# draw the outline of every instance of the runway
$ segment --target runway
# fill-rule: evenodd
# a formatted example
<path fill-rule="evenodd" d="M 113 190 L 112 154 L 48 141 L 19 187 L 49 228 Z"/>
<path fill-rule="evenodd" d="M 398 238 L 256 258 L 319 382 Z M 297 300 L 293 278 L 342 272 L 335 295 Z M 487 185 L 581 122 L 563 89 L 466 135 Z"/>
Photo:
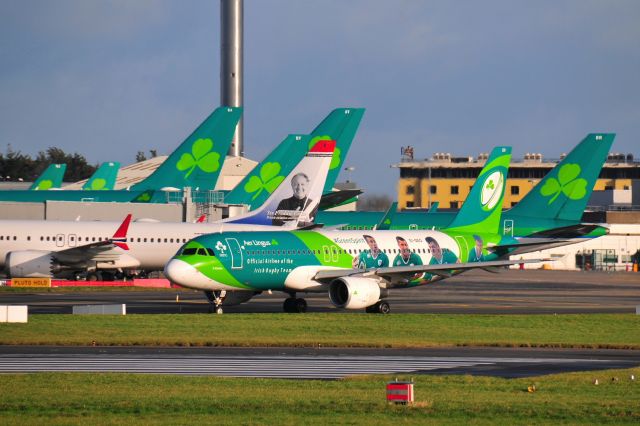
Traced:
<path fill-rule="evenodd" d="M 633 313 L 640 302 L 640 273 L 569 272 L 565 271 L 520 270 L 510 270 L 496 274 L 480 271 L 473 271 L 434 284 L 416 288 L 391 290 L 389 300 L 393 313 L 477 313 L 500 314 L 589 313 Z M 128 314 L 166 313 L 209 313 L 209 305 L 201 292 L 186 289 L 172 290 L 108 290 L 101 291 L 96 290 L 32 291 L 20 292 L 0 291 L 0 304 L 28 304 L 30 314 L 51 313 L 71 313 L 73 305 L 90 304 L 126 304 Z M 225 313 L 263 313 L 282 312 L 283 293 L 275 292 L 271 295 L 264 293 L 241 305 L 225 307 Z M 329 302 L 327 294 L 306 294 L 309 312 L 333 312 L 337 310 Z"/>
<path fill-rule="evenodd" d="M 325 349 L 317 350 L 289 348 L 268 349 L 250 348 L 97 348 L 39 347 L 0 347 L 0 373 L 67 372 L 110 372 L 240 377 L 302 379 L 336 379 L 356 375 L 380 374 L 469 374 L 505 377 L 522 377 L 561 372 L 634 367 L 640 365 L 640 351 L 597 351 L 475 348 L 444 348 L 423 350 Z"/>

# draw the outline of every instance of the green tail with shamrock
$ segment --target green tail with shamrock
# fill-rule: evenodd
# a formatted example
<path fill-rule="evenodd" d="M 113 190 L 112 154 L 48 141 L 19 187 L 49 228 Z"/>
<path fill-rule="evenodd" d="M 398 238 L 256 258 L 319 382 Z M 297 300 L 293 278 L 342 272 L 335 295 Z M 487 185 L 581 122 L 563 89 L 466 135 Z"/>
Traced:
<path fill-rule="evenodd" d="M 336 147 L 323 193 L 331 191 L 356 132 L 364 112 L 363 108 L 339 108 L 332 111 L 312 132 L 309 137 L 300 135 L 289 135 L 230 192 L 225 197 L 225 203 L 232 204 L 248 204 L 250 210 L 256 209 L 263 204 L 307 153 L 319 140 L 336 140 Z"/>
<path fill-rule="evenodd" d="M 507 176 L 511 158 L 511 147 L 500 146 L 493 149 L 460 210 L 451 223 L 446 229 L 458 232 L 497 234 L 499 230 Z"/>
<path fill-rule="evenodd" d="M 117 176 L 121 164 L 117 162 L 104 162 L 89 179 L 85 183 L 82 188 L 84 190 L 114 190 Z"/>
<path fill-rule="evenodd" d="M 223 163 L 229 150 L 234 133 L 242 112 L 242 107 L 230 107 L 224 106 L 216 109 L 149 177 L 134 185 L 129 189 L 142 191 L 166 188 L 174 188 L 181 189 L 187 186 L 199 191 L 213 190 L 220 174 Z"/>
<path fill-rule="evenodd" d="M 32 184 L 29 189 L 32 190 L 38 190 L 59 189 L 61 185 L 66 168 L 66 164 L 50 164 L 45 170 Z"/>
<path fill-rule="evenodd" d="M 606 159 L 616 134 L 598 133 L 590 134 L 585 138 L 533 188 L 527 194 L 519 203 L 510 210 L 510 215 L 527 216 L 541 218 L 580 221 L 603 165 Z"/>

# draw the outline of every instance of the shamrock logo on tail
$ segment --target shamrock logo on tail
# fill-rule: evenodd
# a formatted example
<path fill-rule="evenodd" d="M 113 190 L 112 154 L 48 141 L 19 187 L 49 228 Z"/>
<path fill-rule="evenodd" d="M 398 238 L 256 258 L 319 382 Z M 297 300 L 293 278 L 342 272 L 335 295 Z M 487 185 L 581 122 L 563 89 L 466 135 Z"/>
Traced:
<path fill-rule="evenodd" d="M 584 197 L 587 192 L 586 188 L 587 184 L 587 180 L 577 177 L 580 175 L 581 169 L 578 164 L 566 164 L 560 168 L 557 178 L 551 178 L 547 180 L 539 192 L 544 196 L 552 196 L 548 203 L 550 205 L 557 199 L 559 195 L 563 193 L 571 200 L 578 200 Z"/>
<path fill-rule="evenodd" d="M 37 186 L 35 189 L 36 190 L 47 190 L 53 187 L 53 182 L 50 180 L 42 180 Z"/>
<path fill-rule="evenodd" d="M 136 202 L 148 202 L 151 200 L 151 196 L 150 191 L 146 191 L 141 194 L 135 199 L 133 200 Z"/>
<path fill-rule="evenodd" d="M 105 185 L 106 187 L 106 180 L 101 178 L 96 178 L 91 182 L 90 186 L 91 190 L 106 190 Z"/>
<path fill-rule="evenodd" d="M 278 175 L 281 169 L 281 165 L 276 162 L 266 162 L 261 168 L 259 172 L 260 176 L 252 175 L 247 183 L 246 183 L 244 188 L 247 193 L 255 193 L 252 198 L 254 201 L 264 189 L 270 194 L 281 184 L 285 177 Z"/>
<path fill-rule="evenodd" d="M 336 145 L 334 151 L 330 165 L 329 170 L 333 170 L 340 165 L 341 161 L 340 154 L 341 156 L 341 150 Z M 326 135 L 322 136 L 317 136 L 311 139 L 309 143 L 309 149 L 311 149 L 316 143 L 320 141 L 333 140 L 330 136 Z"/>
<path fill-rule="evenodd" d="M 493 180 L 489 180 L 486 185 L 487 190 L 488 189 L 492 189 L 492 191 L 495 187 Z"/>
<path fill-rule="evenodd" d="M 216 152 L 210 152 L 213 147 L 213 141 L 209 138 L 205 139 L 199 139 L 194 142 L 191 149 L 191 153 L 183 153 L 176 166 L 178 170 L 183 171 L 188 170 L 185 176 L 185 179 L 189 177 L 196 167 L 207 173 L 211 173 L 217 171 L 220 166 L 219 162 L 220 154 Z"/>

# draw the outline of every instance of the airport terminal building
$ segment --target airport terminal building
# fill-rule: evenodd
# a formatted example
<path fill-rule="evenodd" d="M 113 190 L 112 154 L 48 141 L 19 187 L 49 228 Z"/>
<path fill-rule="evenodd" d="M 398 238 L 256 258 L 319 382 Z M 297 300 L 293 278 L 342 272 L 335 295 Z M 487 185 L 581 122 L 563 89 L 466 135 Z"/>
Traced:
<path fill-rule="evenodd" d="M 397 200 L 399 209 L 423 208 L 427 209 L 437 202 L 440 209 L 457 209 L 461 207 L 487 158 L 488 154 L 482 153 L 476 157 L 468 156 L 456 157 L 449 153 L 435 153 L 430 159 L 416 160 L 408 156 L 403 156 L 401 162 L 393 166 L 400 169 Z M 637 206 L 640 210 L 640 162 L 635 161 L 632 154 L 614 154 L 609 155 L 596 184 L 590 205 L 628 207 Z M 527 153 L 522 160 L 512 160 L 508 175 L 504 206 L 508 208 L 513 206 L 554 167 L 563 157 L 557 160 L 546 160 L 540 153 Z"/>

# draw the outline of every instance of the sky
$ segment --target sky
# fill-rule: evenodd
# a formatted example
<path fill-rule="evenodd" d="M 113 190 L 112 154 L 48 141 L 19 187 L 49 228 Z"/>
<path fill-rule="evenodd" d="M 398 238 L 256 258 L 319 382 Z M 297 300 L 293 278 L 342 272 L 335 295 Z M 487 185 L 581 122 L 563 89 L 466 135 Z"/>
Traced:
<path fill-rule="evenodd" d="M 512 145 L 515 159 L 529 152 L 539 152 L 549 159 L 568 151 L 589 132 L 617 132 L 613 150 L 640 156 L 640 2 L 633 0 L 448 1 L 408 0 L 244 0 L 245 44 L 244 150 L 247 157 L 259 161 L 289 133 L 308 133 L 335 107 L 363 107 L 367 110 L 344 166 L 355 167 L 351 177 L 369 194 L 395 196 L 399 171 L 391 166 L 400 160 L 400 147 L 413 145 L 416 159 L 429 158 L 435 151 L 474 156 L 497 145 Z M 52 146 L 83 154 L 90 162 L 119 161 L 124 165 L 134 162 L 137 151 L 158 150 L 159 154 L 169 154 L 220 102 L 219 74 L 220 54 L 219 1 L 119 0 L 27 0 L 0 2 L 0 153 L 9 147 L 32 156 Z"/>

